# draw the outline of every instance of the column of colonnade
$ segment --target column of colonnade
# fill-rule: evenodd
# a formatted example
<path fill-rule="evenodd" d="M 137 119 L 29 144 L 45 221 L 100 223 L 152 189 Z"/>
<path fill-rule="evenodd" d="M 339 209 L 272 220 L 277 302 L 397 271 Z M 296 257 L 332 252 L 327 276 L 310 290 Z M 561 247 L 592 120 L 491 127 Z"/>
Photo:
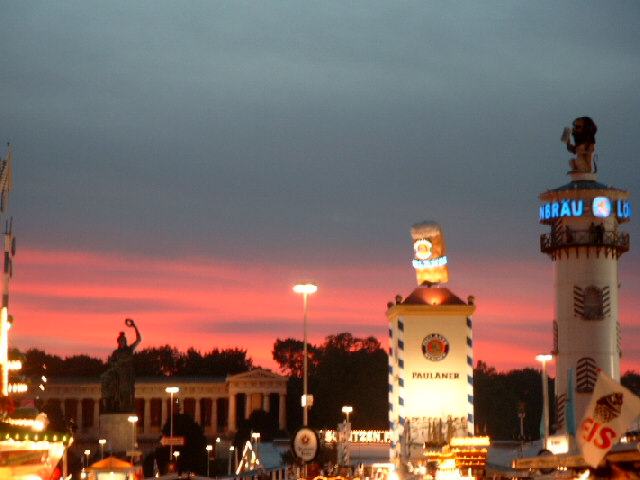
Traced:
<path fill-rule="evenodd" d="M 187 397 L 195 400 L 194 414 L 196 423 L 201 424 L 203 418 L 204 408 L 203 401 L 211 411 L 205 417 L 210 415 L 210 425 L 205 426 L 205 432 L 210 435 L 224 433 L 219 430 L 219 414 L 226 415 L 227 424 L 223 431 L 235 432 L 238 428 L 237 418 L 238 410 L 237 394 L 243 394 L 245 398 L 243 414 L 246 419 L 250 416 L 252 409 L 260 408 L 269 413 L 273 407 L 278 411 L 270 412 L 278 417 L 278 428 L 286 430 L 286 394 L 269 390 L 257 391 L 250 388 L 243 391 L 236 391 L 227 395 L 193 395 L 187 394 L 179 397 L 182 403 Z M 97 432 L 100 425 L 100 395 L 95 392 L 81 392 L 71 393 L 65 386 L 63 391 L 51 391 L 40 398 L 44 401 L 53 400 L 58 401 L 64 415 L 69 418 L 74 411 L 78 426 L 86 437 L 93 428 Z M 168 397 L 160 392 L 144 392 L 136 398 L 142 401 L 143 408 L 137 430 L 140 435 L 158 434 L 158 429 L 169 421 L 170 411 Z M 153 415 L 151 406 L 154 399 L 160 400 L 160 425 L 151 426 Z M 226 412 L 220 410 L 219 402 L 221 398 L 226 400 Z M 270 399 L 272 394 L 278 394 L 278 405 Z M 84 422 L 84 413 L 90 415 L 91 424 Z M 255 394 L 255 401 L 250 397 Z"/>
<path fill-rule="evenodd" d="M 244 414 L 244 418 L 249 418 L 254 407 L 251 398 L 251 394 L 260 393 L 261 397 L 260 407 L 263 411 L 271 413 L 271 406 L 270 395 L 273 393 L 277 393 L 279 398 L 278 407 L 278 412 L 273 412 L 278 414 L 278 428 L 281 430 L 286 430 L 286 394 L 282 393 L 266 391 L 260 392 L 244 392 L 245 397 Z M 237 402 L 236 397 L 240 392 L 229 395 L 228 422 L 229 428 L 232 432 L 237 430 L 236 419 Z"/>
<path fill-rule="evenodd" d="M 282 394 L 279 394 L 280 401 L 279 402 L 279 429 L 284 431 L 285 429 L 286 431 L 286 395 L 281 393 Z"/>

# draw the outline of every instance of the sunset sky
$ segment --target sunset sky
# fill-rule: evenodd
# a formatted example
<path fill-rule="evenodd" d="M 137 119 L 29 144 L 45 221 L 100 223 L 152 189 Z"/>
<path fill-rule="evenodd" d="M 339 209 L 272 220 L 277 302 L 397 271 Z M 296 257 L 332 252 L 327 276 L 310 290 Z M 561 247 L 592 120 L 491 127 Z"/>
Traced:
<path fill-rule="evenodd" d="M 291 290 L 295 283 L 314 280 L 320 288 L 310 299 L 309 338 L 319 344 L 328 335 L 346 331 L 387 341 L 386 302 L 415 288 L 410 231 L 412 224 L 431 219 L 443 227 L 450 264 L 450 289 L 460 297 L 476 296 L 475 357 L 501 370 L 538 365 L 533 356 L 552 349 L 553 263 L 539 249 L 538 194 L 568 183 L 568 154 L 558 138 L 577 116 L 590 115 L 597 124 L 598 181 L 636 194 L 640 189 L 638 161 L 640 5 L 637 1 L 509 1 L 457 2 L 393 1 L 116 1 L 0 2 L 0 156 L 7 158 L 6 142 L 12 142 L 14 190 L 9 205 L 18 246 L 11 286 L 12 344 L 21 349 L 38 348 L 63 356 L 84 353 L 106 359 L 127 316 L 138 321 L 146 346 L 172 345 L 182 350 L 245 347 L 256 365 L 275 369 L 270 353 L 276 338 L 303 337 L 302 297 Z M 620 314 L 623 330 L 622 368 L 640 370 L 640 317 L 634 304 L 640 293 L 640 230 L 636 218 L 622 228 L 631 235 L 631 250 L 620 258 Z"/>

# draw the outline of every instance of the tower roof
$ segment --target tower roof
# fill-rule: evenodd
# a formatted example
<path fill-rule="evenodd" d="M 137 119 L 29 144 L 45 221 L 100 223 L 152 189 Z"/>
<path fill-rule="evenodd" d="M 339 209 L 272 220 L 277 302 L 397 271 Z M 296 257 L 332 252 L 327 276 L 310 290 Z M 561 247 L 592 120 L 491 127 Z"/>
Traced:
<path fill-rule="evenodd" d="M 602 184 L 602 183 L 592 180 L 574 180 L 562 186 L 552 189 L 547 190 L 546 195 L 553 192 L 576 191 L 576 190 L 581 191 L 595 190 L 602 191 L 616 191 L 624 194 L 628 193 L 626 191 Z M 541 194 L 541 197 L 545 195 L 545 194 Z"/>
<path fill-rule="evenodd" d="M 452 293 L 448 288 L 440 287 L 430 287 L 426 285 L 423 285 L 418 287 L 400 303 L 403 305 L 466 305 L 468 304 Z"/>

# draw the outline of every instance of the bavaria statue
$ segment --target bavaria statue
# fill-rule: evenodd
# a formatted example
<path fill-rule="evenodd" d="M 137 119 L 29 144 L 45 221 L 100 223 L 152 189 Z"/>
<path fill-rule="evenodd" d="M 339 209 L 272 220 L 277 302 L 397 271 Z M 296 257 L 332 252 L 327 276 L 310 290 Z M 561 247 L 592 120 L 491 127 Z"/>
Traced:
<path fill-rule="evenodd" d="M 140 343 L 142 339 L 139 329 L 132 319 L 126 318 L 125 325 L 135 330 L 136 338 L 133 344 L 128 345 L 125 332 L 121 331 L 117 338 L 117 349 L 113 351 L 108 360 L 109 368 L 101 376 L 103 413 L 135 413 L 135 375 L 133 361 L 134 351 Z"/>

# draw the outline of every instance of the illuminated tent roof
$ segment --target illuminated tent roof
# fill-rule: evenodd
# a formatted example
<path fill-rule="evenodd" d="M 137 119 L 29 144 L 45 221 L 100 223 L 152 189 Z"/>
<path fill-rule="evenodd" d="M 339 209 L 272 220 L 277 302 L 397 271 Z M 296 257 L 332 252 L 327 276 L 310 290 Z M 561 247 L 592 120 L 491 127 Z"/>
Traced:
<path fill-rule="evenodd" d="M 117 469 L 130 468 L 134 466 L 128 462 L 112 456 L 96 462 L 91 465 L 91 469 Z"/>
<path fill-rule="evenodd" d="M 0 441 L 8 440 L 21 441 L 19 440 L 36 441 L 62 442 L 66 445 L 72 444 L 73 438 L 71 435 L 65 433 L 55 432 L 45 430 L 40 432 L 34 431 L 29 427 L 14 425 L 0 421 Z"/>
<path fill-rule="evenodd" d="M 462 300 L 451 292 L 448 288 L 438 287 L 419 286 L 408 296 L 400 303 L 403 305 L 467 305 L 467 303 Z"/>

